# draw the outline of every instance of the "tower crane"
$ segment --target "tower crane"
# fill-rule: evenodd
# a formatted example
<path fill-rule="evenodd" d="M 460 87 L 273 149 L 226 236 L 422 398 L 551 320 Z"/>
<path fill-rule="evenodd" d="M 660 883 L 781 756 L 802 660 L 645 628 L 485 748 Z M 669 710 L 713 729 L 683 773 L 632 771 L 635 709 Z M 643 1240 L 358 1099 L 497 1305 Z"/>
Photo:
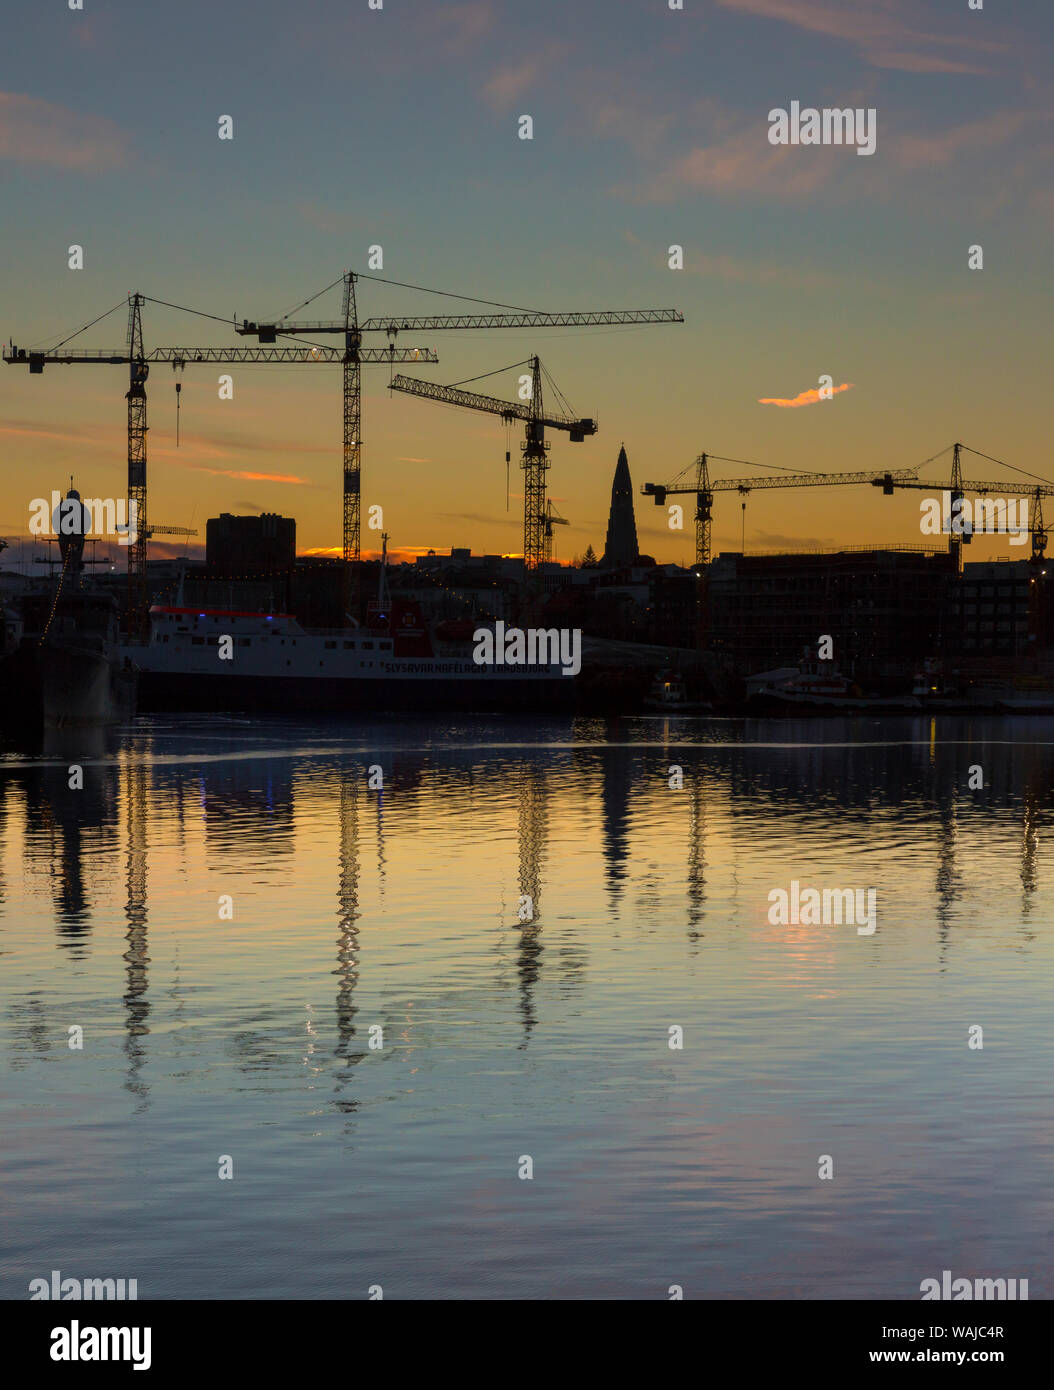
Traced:
<path fill-rule="evenodd" d="M 580 442 L 597 432 L 597 421 L 590 419 L 545 412 L 542 394 L 542 367 L 538 355 L 529 359 L 531 366 L 531 393 L 528 401 L 516 403 L 450 386 L 444 386 L 400 375 L 391 380 L 391 389 L 435 401 L 499 415 L 504 421 L 522 420 L 526 423 L 522 465 L 525 475 L 523 540 L 525 570 L 529 580 L 546 558 L 547 539 L 551 550 L 551 525 L 546 500 L 546 473 L 549 467 L 548 452 L 549 446 L 544 437 L 546 428 L 565 430 L 572 442 Z"/>
<path fill-rule="evenodd" d="M 546 563 L 551 562 L 553 549 L 553 526 L 558 525 L 566 526 L 571 524 L 557 512 L 551 500 L 547 500 L 546 507 L 544 530 L 544 549 L 543 558 Z"/>
<path fill-rule="evenodd" d="M 932 491 L 949 491 L 953 514 L 959 510 L 956 504 L 960 504 L 967 493 L 982 496 L 993 494 L 1005 496 L 1026 493 L 1030 496 L 1030 511 L 1031 559 L 1038 568 L 1045 562 L 1047 535 L 1044 524 L 1042 501 L 1043 497 L 1054 497 L 1054 486 L 1034 483 L 1024 486 L 1021 481 L 964 481 L 960 456 L 962 450 L 988 458 L 957 441 L 953 446 L 952 476 L 948 482 L 931 482 L 914 479 L 895 480 L 895 486 Z M 954 562 L 956 573 L 962 573 L 962 545 L 972 541 L 972 526 L 964 524 L 959 531 L 949 530 L 949 554 Z"/>
<path fill-rule="evenodd" d="M 744 496 L 755 489 L 790 487 L 846 485 L 871 483 L 890 495 L 895 485 L 908 486 L 917 478 L 917 469 L 902 469 L 877 475 L 873 472 L 812 473 L 747 477 L 712 480 L 709 474 L 709 461 L 721 458 L 702 452 L 695 461 L 696 476 L 693 484 L 643 484 L 642 494 L 653 497 L 656 505 L 663 506 L 668 495 L 695 494 L 697 501 L 695 517 L 696 528 L 695 565 L 701 571 L 708 569 L 711 559 L 711 534 L 713 494 L 720 491 L 735 491 Z"/>
<path fill-rule="evenodd" d="M 145 637 L 148 619 L 147 544 L 151 532 L 161 533 L 162 527 L 149 528 L 147 517 L 147 381 L 151 364 L 166 363 L 181 371 L 187 364 L 341 364 L 346 356 L 336 348 L 267 346 L 223 348 L 168 347 L 145 350 L 142 329 L 142 306 L 149 297 L 137 292 L 128 297 L 129 314 L 125 349 L 70 349 L 62 345 L 52 349 L 25 349 L 11 344 L 2 352 L 5 363 L 28 366 L 30 375 L 41 374 L 48 364 L 105 364 L 129 366 L 129 388 L 127 394 L 128 493 L 129 509 L 135 504 L 137 538 L 129 548 L 128 565 L 129 596 L 127 625 L 130 636 Z M 395 350 L 394 345 L 387 349 L 362 349 L 360 355 L 363 362 L 435 362 L 439 359 L 428 349 Z"/>
<path fill-rule="evenodd" d="M 363 334 L 379 332 L 387 333 L 390 344 L 401 331 L 471 330 L 504 328 L 579 327 L 683 322 L 683 315 L 674 309 L 609 311 L 547 312 L 524 310 L 502 313 L 408 316 L 377 316 L 358 320 L 355 286 L 361 275 L 347 270 L 343 276 L 343 307 L 341 319 L 293 322 L 281 317 L 269 322 L 244 320 L 234 326 L 238 334 L 255 336 L 261 344 L 275 343 L 280 335 L 343 335 L 344 407 L 343 487 L 344 503 L 343 557 L 346 565 L 360 559 L 360 509 L 362 453 L 360 364 L 371 360 L 361 345 Z M 535 555 L 540 556 L 540 519 L 533 535 Z M 334 287 L 336 282 L 311 299 Z M 545 504 L 543 495 L 538 518 Z"/>

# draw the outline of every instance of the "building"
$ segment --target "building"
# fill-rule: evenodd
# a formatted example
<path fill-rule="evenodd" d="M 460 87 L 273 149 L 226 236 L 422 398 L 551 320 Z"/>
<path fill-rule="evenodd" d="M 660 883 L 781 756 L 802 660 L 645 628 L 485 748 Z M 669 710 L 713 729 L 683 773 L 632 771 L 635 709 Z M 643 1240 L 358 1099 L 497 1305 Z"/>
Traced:
<path fill-rule="evenodd" d="M 832 637 L 834 660 L 846 675 L 866 680 L 899 679 L 910 674 L 921 661 L 942 651 L 952 602 L 957 585 L 953 559 L 944 551 L 930 552 L 907 548 L 803 554 L 749 555 L 722 552 L 711 564 L 708 579 L 708 630 L 711 649 L 728 655 L 742 675 L 797 663 L 806 648 L 815 653 L 821 636 Z"/>
<path fill-rule="evenodd" d="M 622 568 L 635 565 L 639 554 L 634 510 L 632 486 L 625 447 L 621 446 L 619 453 L 612 486 L 611 501 L 604 554 L 600 565 L 605 568 Z"/>
<path fill-rule="evenodd" d="M 1029 560 L 965 563 L 959 585 L 951 606 L 951 615 L 959 646 L 965 654 L 998 653 L 1009 655 L 1024 655 L 1030 650 L 1030 606 L 1033 595 L 1034 566 Z"/>
<path fill-rule="evenodd" d="M 269 574 L 289 571 L 294 567 L 296 550 L 296 520 L 269 513 L 252 516 L 240 516 L 224 513 L 217 518 L 208 519 L 206 527 L 206 562 L 211 573 L 233 576 Z"/>

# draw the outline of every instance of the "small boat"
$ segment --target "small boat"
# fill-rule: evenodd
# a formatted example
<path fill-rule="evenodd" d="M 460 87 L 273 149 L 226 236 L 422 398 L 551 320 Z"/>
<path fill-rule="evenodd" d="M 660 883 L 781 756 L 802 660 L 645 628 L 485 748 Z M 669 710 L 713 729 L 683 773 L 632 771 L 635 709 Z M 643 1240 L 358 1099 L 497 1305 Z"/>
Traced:
<path fill-rule="evenodd" d="M 841 673 L 833 660 L 816 658 L 806 651 L 797 666 L 778 668 L 748 677 L 745 684 L 748 708 L 777 712 L 796 706 L 802 706 L 817 710 L 844 711 L 860 710 L 881 711 L 919 708 L 920 701 L 916 696 L 865 696 L 857 684 Z"/>
<path fill-rule="evenodd" d="M 656 674 L 648 694 L 643 701 L 645 708 L 661 711 L 665 713 L 704 713 L 712 710 L 712 704 L 707 701 L 689 700 L 686 684 L 679 674 L 670 672 Z"/>

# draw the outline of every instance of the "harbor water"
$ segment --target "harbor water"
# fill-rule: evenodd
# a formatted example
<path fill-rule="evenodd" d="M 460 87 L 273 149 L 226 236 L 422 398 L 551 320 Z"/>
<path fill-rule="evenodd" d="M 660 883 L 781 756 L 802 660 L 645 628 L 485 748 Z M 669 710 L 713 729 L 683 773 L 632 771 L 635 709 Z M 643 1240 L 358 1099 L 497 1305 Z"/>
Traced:
<path fill-rule="evenodd" d="M 139 1298 L 403 1298 L 670 1298 L 919 1299 L 922 1280 L 953 1275 L 1028 1279 L 1031 1299 L 1050 1298 L 1054 1211 L 1054 983 L 1053 718 L 615 719 L 388 718 L 354 722 L 154 716 L 94 741 L 0 748 L 0 1052 L 4 1073 L 0 1162 L 0 1295 L 23 1299 L 35 1278 L 137 1278 Z M 801 887 L 875 890 L 875 926 L 772 921 L 772 892 Z"/>

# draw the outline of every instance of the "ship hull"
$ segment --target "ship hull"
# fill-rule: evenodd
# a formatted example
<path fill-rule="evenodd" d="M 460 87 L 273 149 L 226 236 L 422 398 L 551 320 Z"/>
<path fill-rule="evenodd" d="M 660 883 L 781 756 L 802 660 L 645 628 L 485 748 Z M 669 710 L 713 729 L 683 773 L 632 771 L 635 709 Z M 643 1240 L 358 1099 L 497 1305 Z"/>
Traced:
<path fill-rule="evenodd" d="M 44 728 L 54 729 L 110 726 L 123 721 L 135 712 L 135 678 L 133 672 L 118 670 L 109 654 L 60 645 L 44 645 L 38 652 L 40 701 Z"/>
<path fill-rule="evenodd" d="M 142 672 L 139 688 L 139 710 L 157 712 L 274 712 L 295 714 L 303 711 L 341 713 L 429 712 L 433 710 L 487 713 L 513 711 L 527 712 L 568 710 L 574 707 L 574 682 L 572 678 L 541 679 L 510 673 L 499 678 L 475 676 L 461 679 L 393 676 L 364 679 L 333 677 L 211 675 L 202 673 Z"/>
<path fill-rule="evenodd" d="M 103 654 L 58 647 L 45 647 L 40 652 L 42 704 L 44 727 L 55 728 L 105 724 L 110 717 L 110 663 Z"/>

